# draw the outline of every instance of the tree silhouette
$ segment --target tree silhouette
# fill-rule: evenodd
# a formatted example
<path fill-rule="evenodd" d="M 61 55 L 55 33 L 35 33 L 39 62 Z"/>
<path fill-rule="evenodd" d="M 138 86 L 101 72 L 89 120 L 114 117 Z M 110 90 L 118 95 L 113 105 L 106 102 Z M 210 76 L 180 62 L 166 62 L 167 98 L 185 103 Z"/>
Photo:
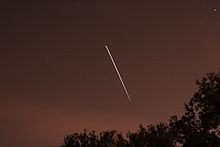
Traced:
<path fill-rule="evenodd" d="M 175 144 L 174 136 L 171 135 L 170 129 L 168 125 L 164 123 L 160 123 L 156 125 L 150 125 L 145 128 L 141 125 L 140 126 L 139 131 L 138 129 L 137 133 L 130 133 L 130 131 L 127 135 L 129 139 L 129 144 L 132 146 L 139 147 L 175 147 L 176 142 Z"/>
<path fill-rule="evenodd" d="M 126 146 L 127 142 L 123 137 L 122 134 L 117 133 L 117 131 L 105 131 L 101 132 L 97 135 L 94 130 L 89 133 L 88 134 L 86 130 L 85 129 L 83 133 L 75 133 L 71 135 L 67 135 L 64 139 L 64 144 L 59 147 L 117 147 L 122 147 Z"/>
<path fill-rule="evenodd" d="M 219 145 L 219 132 L 218 128 L 219 118 L 219 106 L 220 84 L 220 73 L 216 74 L 214 73 L 210 73 L 203 77 L 201 81 L 197 80 L 197 84 L 199 87 L 199 89 L 190 100 L 188 104 L 185 104 L 185 114 L 179 119 L 174 115 L 170 120 L 170 126 L 173 133 L 176 137 L 176 141 L 184 145 L 183 147 L 199 146 L 214 147 Z"/>
<path fill-rule="evenodd" d="M 220 133 L 219 129 L 220 121 L 220 72 L 218 73 L 209 73 L 199 81 L 199 80 L 195 81 L 199 89 L 190 100 L 188 104 L 185 104 L 185 113 L 179 118 L 176 116 L 172 116 L 168 124 L 162 122 L 158 124 L 145 127 L 141 124 L 139 128 L 135 133 L 128 132 L 126 138 L 121 134 L 116 131 L 106 131 L 96 134 L 95 131 L 87 132 L 85 129 L 83 133 L 75 133 L 71 135 L 67 135 L 64 139 L 64 144 L 59 147 L 174 147 L 178 144 L 184 147 L 220 147 Z"/>

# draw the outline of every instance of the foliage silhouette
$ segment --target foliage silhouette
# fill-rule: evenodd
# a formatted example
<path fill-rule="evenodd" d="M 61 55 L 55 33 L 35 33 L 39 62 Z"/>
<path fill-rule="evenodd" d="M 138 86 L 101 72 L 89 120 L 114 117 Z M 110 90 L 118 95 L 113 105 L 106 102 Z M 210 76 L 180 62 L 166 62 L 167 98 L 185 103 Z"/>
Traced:
<path fill-rule="evenodd" d="M 168 124 L 162 122 L 158 124 L 145 127 L 141 124 L 139 128 L 135 133 L 129 132 L 127 133 L 126 137 L 116 131 L 107 131 L 96 134 L 95 131 L 87 132 L 85 129 L 83 133 L 76 133 L 68 135 L 64 138 L 64 144 L 59 147 L 174 147 L 178 145 L 182 145 L 184 147 L 220 147 L 220 133 L 219 129 L 220 121 L 219 122 L 220 114 L 220 72 L 218 73 L 209 73 L 199 81 L 197 79 L 196 83 L 199 89 L 190 100 L 188 104 L 185 104 L 185 112 L 179 119 L 176 115 L 171 117 Z"/>
<path fill-rule="evenodd" d="M 170 131 L 170 129 L 168 125 L 164 123 L 160 123 L 156 125 L 150 125 L 145 128 L 141 124 L 139 130 L 138 129 L 137 133 L 129 133 L 127 134 L 129 141 L 130 146 L 141 147 L 175 147 L 175 140 Z"/>
<path fill-rule="evenodd" d="M 177 116 L 173 116 L 170 120 L 170 126 L 173 133 L 176 137 L 176 141 L 184 145 L 182 147 L 192 147 L 196 146 L 214 147 L 219 145 L 219 132 L 218 128 L 219 124 L 219 117 L 220 83 L 220 71 L 218 74 L 212 73 L 208 73 L 205 78 L 204 76 L 201 81 L 197 80 L 197 84 L 199 89 L 190 100 L 188 104 L 185 104 L 185 114 L 178 121 Z"/>
<path fill-rule="evenodd" d="M 62 147 L 113 147 L 115 146 L 122 147 L 126 146 L 127 142 L 123 137 L 122 134 L 117 133 L 117 131 L 108 131 L 100 132 L 98 136 L 95 132 L 96 131 L 91 131 L 89 134 L 85 129 L 83 133 L 75 133 L 71 135 L 67 135 L 64 139 L 64 145 L 59 146 Z"/>

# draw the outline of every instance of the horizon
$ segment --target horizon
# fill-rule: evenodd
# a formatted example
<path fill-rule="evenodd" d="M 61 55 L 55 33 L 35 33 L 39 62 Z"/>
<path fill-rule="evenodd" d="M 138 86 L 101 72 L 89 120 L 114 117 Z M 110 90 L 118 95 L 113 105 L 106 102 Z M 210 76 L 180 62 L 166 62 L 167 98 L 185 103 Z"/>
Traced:
<path fill-rule="evenodd" d="M 126 0 L 115 1 L 99 0 L 55 1 L 49 0 L 43 1 L 13 0 L 11 1 L 3 1 L 1 5 L 1 23 L 0 64 L 1 68 L 0 77 L 0 119 L 1 125 L 0 146 L 33 147 L 56 145 L 60 145 L 64 136 L 73 132 L 80 132 L 85 129 L 105 131 L 114 129 L 125 132 L 138 129 L 139 124 L 147 125 L 167 121 L 174 114 L 181 115 L 184 111 L 184 106 L 197 90 L 196 79 L 201 79 L 206 73 L 219 71 L 220 64 L 220 46 L 219 42 L 220 34 L 220 1 L 215 0 L 209 1 L 190 1 L 160 0 L 138 1 Z M 106 43 L 108 45 L 128 91 L 133 101 L 129 102 L 122 85 L 105 48 Z M 11 138 L 15 138 L 12 143 Z"/>

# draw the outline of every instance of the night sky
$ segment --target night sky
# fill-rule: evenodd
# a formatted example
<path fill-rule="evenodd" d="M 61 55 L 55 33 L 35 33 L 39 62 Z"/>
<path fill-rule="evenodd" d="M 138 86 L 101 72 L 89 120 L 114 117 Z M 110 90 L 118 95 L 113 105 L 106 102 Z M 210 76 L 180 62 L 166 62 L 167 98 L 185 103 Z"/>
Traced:
<path fill-rule="evenodd" d="M 184 111 L 183 104 L 189 100 L 197 89 L 195 81 L 203 76 L 208 72 L 217 72 L 220 66 L 220 0 L 214 0 L 80 0 L 42 0 L 38 1 L 26 0 L 2 0 L 0 4 L 0 103 L 0 146 L 7 147 L 47 147 L 61 144 L 65 135 L 74 132 L 80 132 L 84 129 L 101 131 L 102 130 L 116 129 L 123 132 L 136 130 L 141 122 L 146 125 L 163 121 L 167 122 L 172 115 L 176 114 L 181 115 Z M 105 48 L 105 43 L 109 47 L 133 101 L 129 102 L 111 61 Z"/>

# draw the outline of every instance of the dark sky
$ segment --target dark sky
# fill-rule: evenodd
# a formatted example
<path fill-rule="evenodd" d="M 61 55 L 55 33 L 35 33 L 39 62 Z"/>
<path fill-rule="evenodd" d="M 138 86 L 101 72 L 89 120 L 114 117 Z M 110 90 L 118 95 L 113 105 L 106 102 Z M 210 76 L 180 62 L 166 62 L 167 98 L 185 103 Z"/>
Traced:
<path fill-rule="evenodd" d="M 47 147 L 51 145 L 59 145 L 66 134 L 76 131 L 82 131 L 84 128 L 98 130 L 116 129 L 120 131 L 137 130 L 139 123 L 150 124 L 168 120 L 170 116 L 183 113 L 183 104 L 188 101 L 196 90 L 195 80 L 202 77 L 207 72 L 218 71 L 220 64 L 220 1 L 216 0 L 114 0 L 42 0 L 38 1 L 26 0 L 2 0 L 0 4 L 0 103 L 0 146 L 9 147 Z M 109 46 L 129 92 L 133 102 L 129 102 L 105 48 L 105 43 Z"/>

